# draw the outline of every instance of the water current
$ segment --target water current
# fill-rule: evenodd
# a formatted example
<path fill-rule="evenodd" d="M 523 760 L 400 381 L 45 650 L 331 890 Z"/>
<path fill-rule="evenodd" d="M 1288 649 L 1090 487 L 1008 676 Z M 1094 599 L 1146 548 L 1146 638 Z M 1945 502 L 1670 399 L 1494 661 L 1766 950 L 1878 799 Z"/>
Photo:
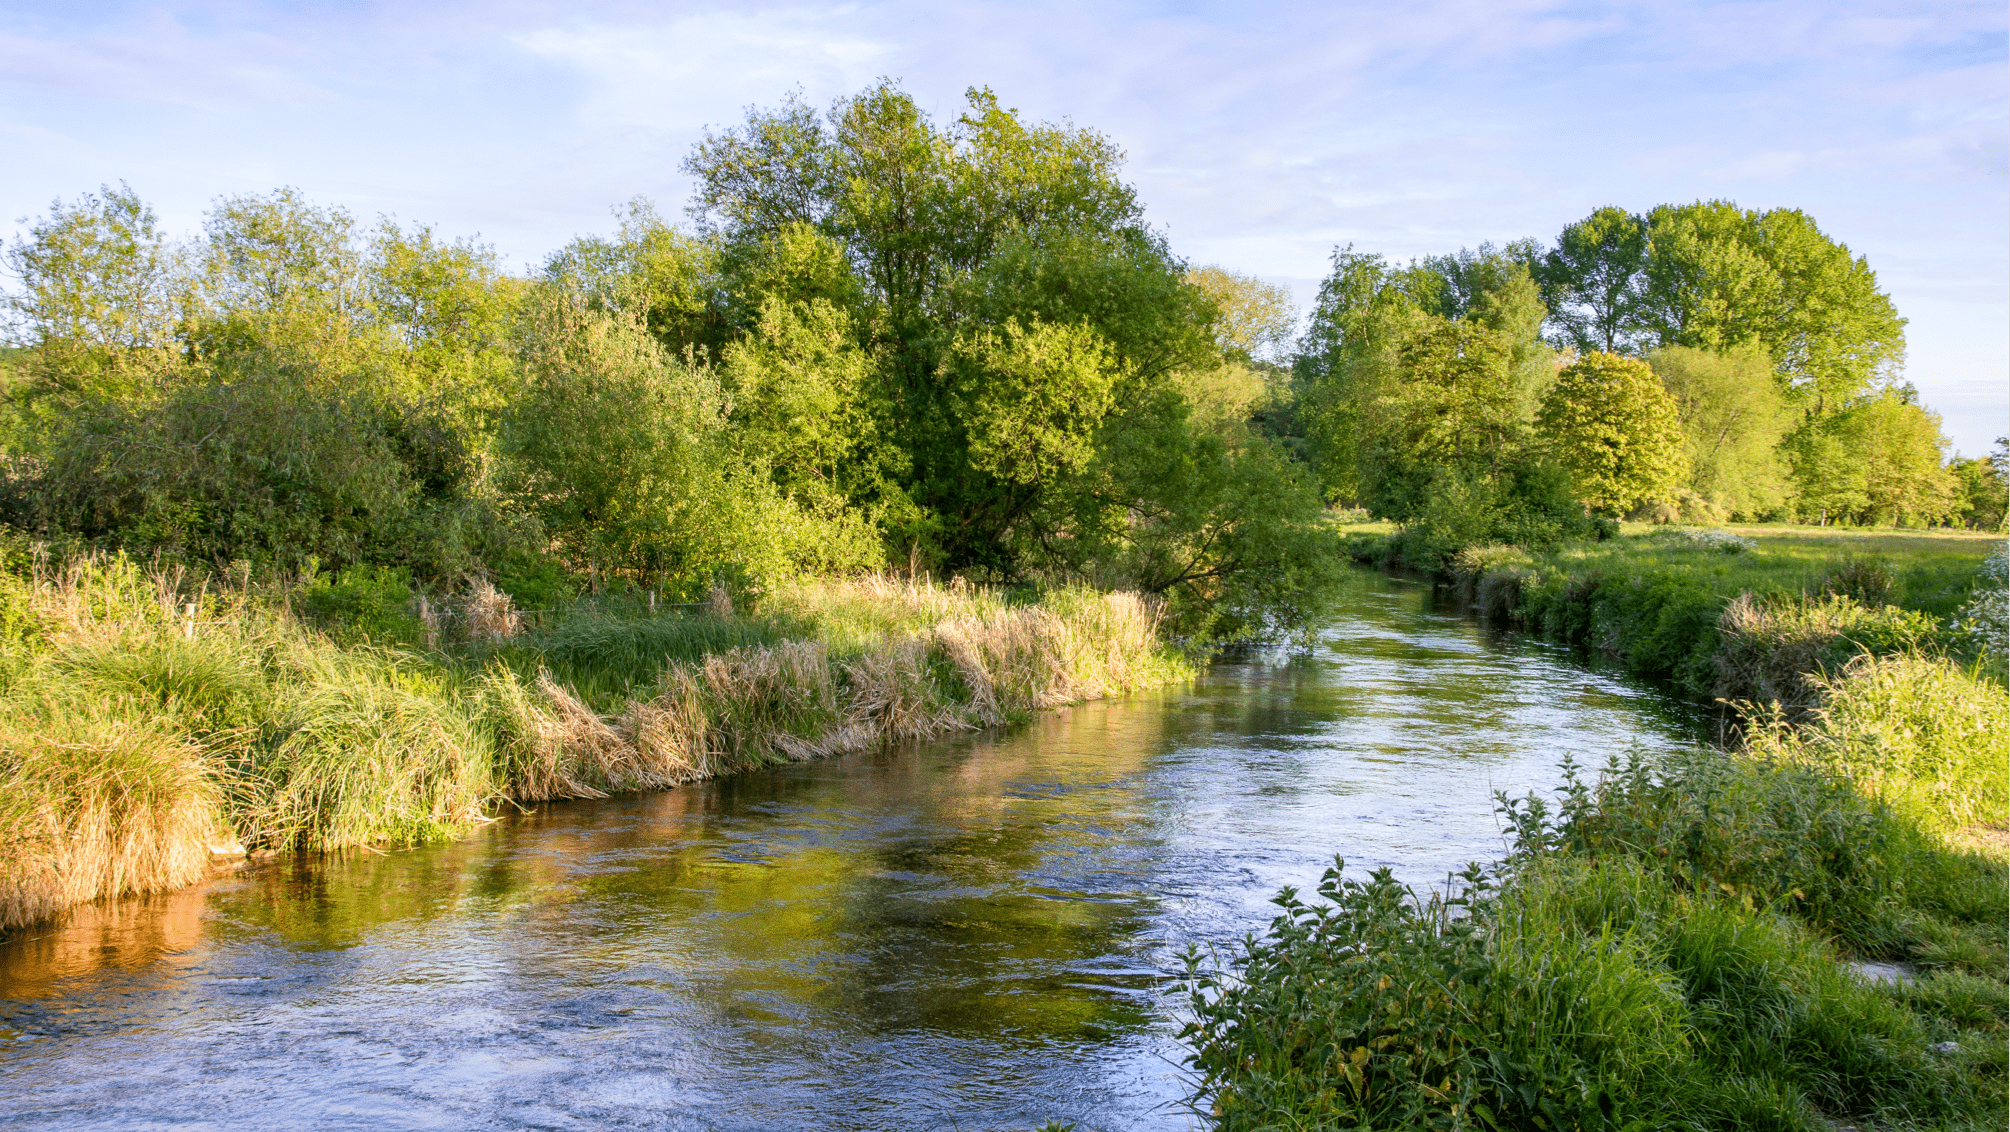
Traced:
<path fill-rule="evenodd" d="M 1280 885 L 1310 887 L 1337 852 L 1352 871 L 1384 866 L 1417 885 L 1504 850 L 1492 793 L 1553 789 L 1560 760 L 1696 742 L 1706 725 L 1700 710 L 1538 643 L 1494 635 L 1434 603 L 1428 586 L 1361 570 L 1348 579 L 1337 614 L 1313 650 L 1222 659 L 1189 686 L 1056 711 L 1018 728 L 749 774 L 658 794 L 551 805 L 492 824 L 461 842 L 392 853 L 274 860 L 172 895 L 95 904 L 0 948 L 0 1127 L 27 1129 L 1028 1129 L 1054 1117 L 1104 1131 L 1199 1127 L 1183 1108 L 1174 954 L 1190 942 L 1226 949 L 1267 923 Z"/>

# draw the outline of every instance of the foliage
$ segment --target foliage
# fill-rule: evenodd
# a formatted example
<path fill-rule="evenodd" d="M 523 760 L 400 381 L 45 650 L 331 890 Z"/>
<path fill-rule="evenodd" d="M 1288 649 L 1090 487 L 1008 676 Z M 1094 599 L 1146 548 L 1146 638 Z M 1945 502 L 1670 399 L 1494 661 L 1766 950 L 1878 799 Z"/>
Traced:
<path fill-rule="evenodd" d="M 1996 452 L 1989 457 L 1953 460 L 1948 467 L 1954 479 L 1954 518 L 1971 529 L 2001 531 L 2005 529 L 2006 508 L 2010 508 L 2010 440 L 1999 438 Z"/>
<path fill-rule="evenodd" d="M 1188 269 L 1184 280 L 1205 294 L 1217 309 L 1215 340 L 1223 355 L 1244 362 L 1261 358 L 1270 360 L 1288 348 L 1296 317 L 1296 306 L 1288 289 L 1214 265 Z"/>
<path fill-rule="evenodd" d="M 1684 431 L 1684 448 L 1692 469 L 1687 483 L 1720 517 L 1766 518 L 1781 511 L 1789 496 L 1788 468 L 1779 446 L 1794 422 L 1772 375 L 1772 365 L 1761 347 L 1750 345 L 1720 352 L 1673 345 L 1656 350 L 1646 358 L 1672 398 Z"/>
<path fill-rule="evenodd" d="M 177 245 L 128 188 L 57 203 L 8 253 L 26 288 L 11 304 L 1 495 L 11 522 L 105 546 L 299 567 L 391 569 L 430 585 L 471 573 L 537 579 L 540 592 L 617 587 L 702 591 L 716 578 L 764 587 L 803 573 L 905 565 L 1016 583 L 1132 578 L 1176 597 L 1192 632 L 1286 631 L 1301 623 L 1326 550 L 1317 504 L 1285 469 L 1291 449 L 1249 422 L 1276 390 L 1264 377 L 1293 321 L 1284 292 L 1219 268 L 1192 269 L 1147 225 L 1114 143 L 1090 129 L 1026 121 L 981 89 L 953 121 L 938 124 L 895 84 L 883 81 L 820 112 L 794 99 L 703 140 L 690 154 L 697 232 L 678 229 L 641 197 L 615 210 L 616 232 L 575 238 L 526 279 L 505 275 L 491 247 L 381 217 L 373 226 L 288 188 L 219 198 L 195 239 Z M 1271 491 L 1279 498 L 1234 517 L 1224 512 Z"/>
<path fill-rule="evenodd" d="M 1543 402 L 1538 421 L 1542 433 L 1571 473 L 1574 494 L 1594 511 L 1613 515 L 1629 513 L 1646 504 L 1667 501 L 1690 470 L 1676 423 L 1676 406 L 1648 366 L 1637 360 L 1597 351 L 1564 368 Z"/>
<path fill-rule="evenodd" d="M 211 561 L 246 560 L 296 568 L 312 559 L 337 568 L 366 564 L 416 567 L 438 576 L 467 568 L 479 555 L 507 543 L 510 535 L 490 510 L 466 492 L 473 462 L 459 435 L 414 408 L 376 404 L 355 393 L 307 388 L 288 376 L 184 384 L 160 399 L 99 402 L 77 408 L 45 444 L 33 473 L 0 486 L 6 517 L 28 530 L 65 532 L 142 552 L 158 549 Z"/>
<path fill-rule="evenodd" d="M 1821 232 L 1809 216 L 1793 208 L 1749 212 L 1723 200 L 1659 206 L 1641 215 L 1608 206 L 1565 228 L 1557 248 L 1543 257 L 1541 279 L 1558 341 L 1582 351 L 1631 352 L 1674 346 L 1713 350 L 1756 345 L 1771 358 L 1782 393 L 1816 419 L 1846 407 L 1891 373 L 1903 354 L 1903 324 L 1865 261 Z"/>
<path fill-rule="evenodd" d="M 60 200 L 5 252 L 6 269 L 21 282 L 21 291 L 5 298 L 11 335 L 31 348 L 29 371 L 39 387 L 72 395 L 101 396 L 134 393 L 158 388 L 176 369 L 174 338 L 181 297 L 178 293 L 179 253 L 159 230 L 157 215 L 124 184 L 65 203 Z"/>
<path fill-rule="evenodd" d="M 1609 205 L 1562 229 L 1555 247 L 1544 254 L 1539 268 L 1543 299 L 1548 306 L 1560 342 L 1581 353 L 1600 351 L 1609 353 L 1630 352 L 1641 339 L 1646 269 L 1650 253 L 1648 226 L 1642 218 Z"/>
<path fill-rule="evenodd" d="M 1285 889 L 1269 932 L 1245 942 L 1229 970 L 1210 970 L 1187 952 L 1193 1101 L 1225 1128 L 1825 1128 L 1831 1116 L 1960 1128 L 2002 1107 L 2001 1059 L 1986 1053 L 2002 1036 L 2003 866 L 1946 848 L 1891 811 L 1821 772 L 1744 755 L 1703 751 L 1610 763 L 1595 786 L 1567 765 L 1559 809 L 1536 798 L 1502 804 L 1514 835 L 1514 853 L 1491 873 L 1471 866 L 1448 892 L 1419 897 L 1380 870 L 1363 883 L 1327 869 L 1314 904 Z M 1954 968 L 1921 978 L 1919 991 L 1885 992 L 1850 973 L 1825 940 L 1833 936 L 1869 955 L 1903 956 Z M 1928 1050 L 1952 1036 L 1954 1056 Z"/>
<path fill-rule="evenodd" d="M 1754 730 L 1752 749 L 1818 768 L 1852 784 L 1859 792 L 1888 804 L 1922 827 L 1947 835 L 1981 823 L 1998 824 L 2010 808 L 2010 772 L 2003 757 L 2004 736 L 2010 735 L 2010 697 L 2000 683 L 1978 680 L 1946 660 L 1904 652 L 1881 656 L 1865 651 L 1838 669 L 1809 675 L 1821 703 L 1799 729 L 1776 726 Z"/>
<path fill-rule="evenodd" d="M 1906 390 L 1898 390 L 1869 399 L 1802 431 L 1789 446 L 1803 517 L 1827 521 L 1831 513 L 1854 522 L 1928 526 L 1943 522 L 1956 512 L 1954 477 L 1941 465 L 1946 442 L 1940 433 L 1939 416 L 1917 405 Z"/>

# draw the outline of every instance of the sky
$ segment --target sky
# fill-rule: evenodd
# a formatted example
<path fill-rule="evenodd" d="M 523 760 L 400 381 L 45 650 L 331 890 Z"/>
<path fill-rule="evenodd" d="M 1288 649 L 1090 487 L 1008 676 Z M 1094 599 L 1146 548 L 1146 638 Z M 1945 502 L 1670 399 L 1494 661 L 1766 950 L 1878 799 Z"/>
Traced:
<path fill-rule="evenodd" d="M 830 5 L 563 3 L 28 3 L 0 0 L 0 235 L 66 198 L 123 180 L 154 206 L 170 231 L 193 232 L 215 197 L 290 185 L 370 220 L 380 213 L 488 241 L 515 267 L 528 268 L 575 235 L 612 230 L 611 208 L 641 194 L 675 215 L 691 192 L 680 163 L 696 140 L 797 89 L 818 105 L 891 76 L 942 121 L 959 113 L 966 88 L 985 85 L 1028 118 L 1094 127 L 1126 150 L 1128 176 L 1178 254 L 1286 284 L 1308 304 L 1336 245 L 1405 258 L 1530 236 L 1546 241 L 1595 208 L 1726 198 L 1748 208 L 1798 207 L 1869 263 L 1909 324 L 1907 373 L 1961 452 L 1981 455 L 2010 424 L 2010 17 L 2002 2 L 1557 3 L 1534 0 L 1284 3 L 863 3 Z"/>

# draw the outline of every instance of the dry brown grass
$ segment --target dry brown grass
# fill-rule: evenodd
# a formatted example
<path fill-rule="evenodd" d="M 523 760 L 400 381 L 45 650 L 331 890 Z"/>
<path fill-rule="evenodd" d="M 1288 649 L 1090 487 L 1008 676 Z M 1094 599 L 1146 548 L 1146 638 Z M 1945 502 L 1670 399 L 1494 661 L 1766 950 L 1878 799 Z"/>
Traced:
<path fill-rule="evenodd" d="M 737 648 L 665 670 L 653 694 L 605 717 L 545 675 L 536 682 L 536 697 L 505 693 L 498 700 L 516 722 L 507 729 L 524 743 L 509 775 L 511 796 L 524 802 L 665 787 L 778 762 L 823 757 L 1001 723 L 1040 709 L 1160 684 L 1187 671 L 1157 640 L 1157 612 L 1135 595 L 1063 595 L 1042 606 L 1011 608 L 929 587 L 870 578 L 829 596 L 867 608 L 872 620 L 903 620 L 954 611 L 926 630 L 898 633 L 839 662 L 822 641 L 792 641 L 769 647 Z"/>
<path fill-rule="evenodd" d="M 39 920 L 65 907 L 102 896 L 163 891 L 189 884 L 206 873 L 219 840 L 230 840 L 221 818 L 222 792 L 199 748 L 158 726 L 57 710 L 0 724 L 0 862 L 0 930 Z"/>

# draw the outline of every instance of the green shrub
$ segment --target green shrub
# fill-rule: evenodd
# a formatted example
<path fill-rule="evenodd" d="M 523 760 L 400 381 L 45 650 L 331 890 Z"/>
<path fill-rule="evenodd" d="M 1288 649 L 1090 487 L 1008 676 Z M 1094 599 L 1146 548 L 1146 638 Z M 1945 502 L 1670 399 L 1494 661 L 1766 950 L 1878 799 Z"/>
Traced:
<path fill-rule="evenodd" d="M 1308 904 L 1287 888 L 1276 900 L 1283 909 L 1264 936 L 1247 940 L 1232 971 L 1207 971 L 1197 950 L 1186 954 L 1195 1103 L 1222 1129 L 1327 1128 L 1622 1129 L 1825 1128 L 1818 1111 L 1868 1118 L 1943 1116 L 1987 1104 L 1957 1063 L 1933 1058 L 1919 1017 L 1838 965 L 1818 936 L 1750 901 L 1709 887 L 1678 888 L 1635 858 L 1523 851 L 1497 888 L 1475 867 L 1449 895 L 1420 897 L 1379 870 L 1366 883 L 1343 879 L 1339 863 L 1320 881 L 1321 902 Z"/>
<path fill-rule="evenodd" d="M 319 575 L 312 563 L 299 592 L 299 610 L 314 624 L 346 638 L 385 643 L 415 643 L 421 640 L 426 629 L 411 609 L 413 594 L 407 570 L 367 566 L 351 568 L 331 577 Z"/>
<path fill-rule="evenodd" d="M 1726 604 L 1719 625 L 1722 648 L 1710 661 L 1714 670 L 1709 687 L 1718 699 L 1780 705 L 1794 720 L 1820 700 L 1822 677 L 1839 672 L 1858 655 L 1889 655 L 1906 652 L 1937 652 L 1944 633 L 1931 615 L 1890 606 L 1868 607 L 1845 595 L 1811 599 L 1784 595 L 1759 598 L 1744 594 Z"/>

